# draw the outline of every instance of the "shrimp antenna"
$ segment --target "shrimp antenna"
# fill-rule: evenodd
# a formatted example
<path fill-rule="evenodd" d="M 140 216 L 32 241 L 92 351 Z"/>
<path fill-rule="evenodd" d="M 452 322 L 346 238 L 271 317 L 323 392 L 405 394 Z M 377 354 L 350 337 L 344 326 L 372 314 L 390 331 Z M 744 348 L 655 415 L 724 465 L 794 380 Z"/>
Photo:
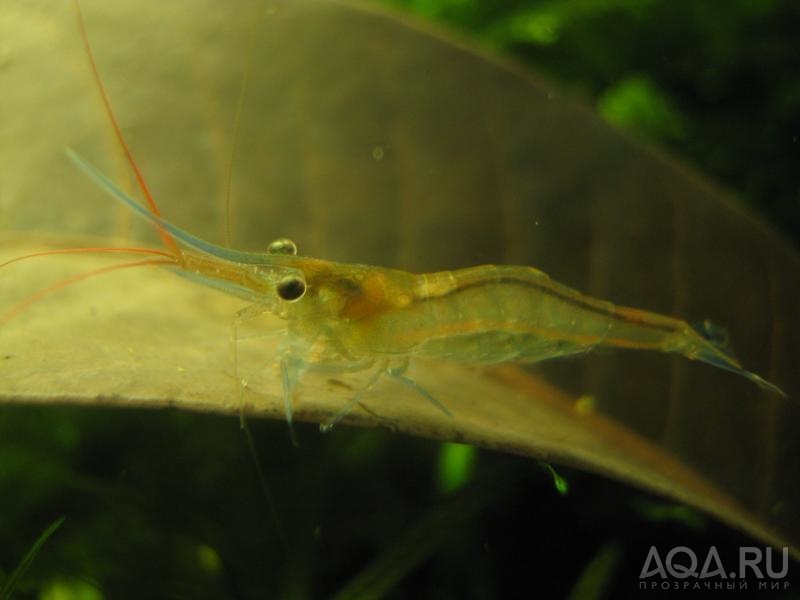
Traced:
<path fill-rule="evenodd" d="M 119 264 L 101 268 L 64 279 L 48 287 L 39 290 L 28 296 L 10 309 L 4 313 L 0 314 L 0 325 L 2 325 L 29 306 L 57 291 L 70 285 L 97 275 L 125 268 L 157 264 L 162 265 L 174 265 L 177 261 L 176 256 L 164 251 L 138 247 L 84 247 L 47 250 L 16 257 L 0 264 L 0 269 L 17 262 L 34 258 L 56 255 L 71 254 L 139 254 L 161 256 L 160 260 L 152 259 Z"/>
<path fill-rule="evenodd" d="M 67 248 L 47 250 L 33 253 L 16 257 L 0 264 L 0 269 L 17 262 L 34 258 L 55 255 L 70 254 L 109 253 L 132 254 L 145 254 L 158 255 L 170 259 L 175 259 L 173 255 L 164 251 L 146 248 L 136 247 L 82 247 L 78 248 Z"/>
<path fill-rule="evenodd" d="M 164 254 L 170 258 L 160 259 L 150 259 L 135 261 L 98 268 L 69 277 L 49 286 L 39 290 L 18 303 L 0 316 L 0 326 L 30 306 L 57 291 L 75 283 L 107 273 L 128 268 L 157 265 L 159 266 L 175 264 L 175 257 Z M 48 253 L 38 253 L 27 257 L 46 255 Z M 53 253 L 67 253 L 54 251 Z M 82 249 L 69 249 L 73 250 L 84 250 Z"/>
<path fill-rule="evenodd" d="M 232 228 L 231 224 L 232 204 L 233 171 L 235 162 L 236 150 L 241 127 L 241 120 L 247 89 L 248 91 L 255 55 L 255 47 L 256 31 L 263 17 L 259 17 L 251 24 L 249 33 L 248 46 L 246 53 L 247 59 L 244 72 L 240 84 L 231 137 L 230 153 L 228 159 L 225 188 L 224 207 L 225 228 L 224 235 L 225 246 L 229 248 L 232 244 Z"/>
<path fill-rule="evenodd" d="M 100 94 L 105 110 L 113 129 L 114 133 L 127 161 L 134 173 L 138 184 L 152 213 L 161 217 L 160 211 L 137 163 L 122 133 L 114 113 L 106 90 L 99 73 L 89 39 L 80 5 L 78 0 L 72 0 L 76 12 L 79 31 L 85 48 L 96 86 Z M 160 236 L 163 242 L 176 256 L 180 256 L 181 252 L 176 242 L 168 232 L 156 222 Z"/>
<path fill-rule="evenodd" d="M 237 144 L 241 128 L 241 121 L 244 104 L 254 63 L 256 32 L 262 18 L 258 18 L 251 25 L 249 35 L 246 66 L 240 84 L 231 137 L 231 143 L 226 175 L 224 203 L 224 243 L 226 249 L 230 249 L 232 242 L 232 198 L 233 176 Z M 248 450 L 253 460 L 261 490 L 268 506 L 271 518 L 284 553 L 288 553 L 288 545 L 278 515 L 274 499 L 266 479 L 262 465 L 256 450 L 251 432 L 243 411 L 240 414 L 240 427 L 243 431 L 246 439 Z M 294 432 L 290 422 L 290 432 L 294 443 Z M 219 256 L 216 250 L 212 255 Z"/>
<path fill-rule="evenodd" d="M 270 517 L 283 551 L 288 555 L 289 547 L 286 536 L 280 521 L 272 492 L 266 478 L 262 464 L 257 452 L 251 431 L 247 422 L 243 419 L 241 423 L 241 429 L 243 430 L 249 453 L 253 460 L 260 488 L 265 499 L 270 513 Z"/>
<path fill-rule="evenodd" d="M 289 255 L 271 254 L 238 251 L 222 247 L 204 240 L 174 225 L 155 214 L 129 196 L 104 174 L 68 147 L 65 151 L 67 155 L 81 170 L 115 199 L 132 209 L 136 214 L 160 228 L 165 230 L 183 243 L 201 252 L 221 259 L 244 264 L 253 264 L 291 267 L 290 262 L 294 257 Z"/>

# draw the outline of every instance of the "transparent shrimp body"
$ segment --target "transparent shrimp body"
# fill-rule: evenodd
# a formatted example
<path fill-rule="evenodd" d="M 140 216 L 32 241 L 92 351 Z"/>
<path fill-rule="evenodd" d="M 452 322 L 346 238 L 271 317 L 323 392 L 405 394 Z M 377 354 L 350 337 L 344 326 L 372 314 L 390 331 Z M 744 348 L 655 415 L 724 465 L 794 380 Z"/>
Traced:
<path fill-rule="evenodd" d="M 291 424 L 293 390 L 304 372 L 318 363 L 349 370 L 376 368 L 365 388 L 327 424 L 336 423 L 386 372 L 410 386 L 447 413 L 445 406 L 404 375 L 406 364 L 414 357 L 432 357 L 474 364 L 529 363 L 589 351 L 600 346 L 675 353 L 737 373 L 769 391 L 783 395 L 779 388 L 744 368 L 713 336 L 712 326 L 696 329 L 679 319 L 633 308 L 620 307 L 582 294 L 529 267 L 488 265 L 430 274 L 418 274 L 366 265 L 339 263 L 295 255 L 296 249 L 287 239 L 274 242 L 267 253 L 240 252 L 213 245 L 163 220 L 124 194 L 113 182 L 73 153 L 69 154 L 76 164 L 119 201 L 201 254 L 184 253 L 176 266 L 183 275 L 255 303 L 241 315 L 250 316 L 267 310 L 287 321 L 288 337 L 279 356 L 287 418 Z"/>

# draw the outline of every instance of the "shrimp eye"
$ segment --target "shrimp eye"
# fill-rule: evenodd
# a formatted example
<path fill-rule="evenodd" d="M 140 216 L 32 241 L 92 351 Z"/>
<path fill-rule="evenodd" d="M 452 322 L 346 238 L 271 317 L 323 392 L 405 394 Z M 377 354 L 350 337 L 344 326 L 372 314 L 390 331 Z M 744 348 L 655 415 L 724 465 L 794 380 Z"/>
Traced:
<path fill-rule="evenodd" d="M 287 238 L 279 238 L 270 243 L 267 249 L 268 254 L 296 255 L 298 250 L 296 244 L 291 240 Z"/>
<path fill-rule="evenodd" d="M 288 276 L 284 278 L 277 284 L 276 289 L 278 296 L 282 299 L 290 302 L 298 300 L 306 293 L 306 284 L 304 280 L 295 276 Z"/>

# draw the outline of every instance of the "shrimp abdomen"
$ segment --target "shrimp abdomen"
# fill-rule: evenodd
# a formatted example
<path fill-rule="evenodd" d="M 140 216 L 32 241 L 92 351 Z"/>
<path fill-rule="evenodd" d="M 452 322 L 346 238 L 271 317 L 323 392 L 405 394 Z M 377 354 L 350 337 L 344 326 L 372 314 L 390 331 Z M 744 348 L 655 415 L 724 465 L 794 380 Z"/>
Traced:
<path fill-rule="evenodd" d="M 456 271 L 442 272 L 418 276 L 410 305 L 401 310 L 383 315 L 384 326 L 394 331 L 399 346 L 407 348 L 410 354 L 476 363 L 531 362 L 588 351 L 604 339 L 610 327 L 609 323 L 614 307 L 610 303 L 584 298 L 578 293 L 552 281 L 544 273 L 528 267 L 487 265 Z"/>

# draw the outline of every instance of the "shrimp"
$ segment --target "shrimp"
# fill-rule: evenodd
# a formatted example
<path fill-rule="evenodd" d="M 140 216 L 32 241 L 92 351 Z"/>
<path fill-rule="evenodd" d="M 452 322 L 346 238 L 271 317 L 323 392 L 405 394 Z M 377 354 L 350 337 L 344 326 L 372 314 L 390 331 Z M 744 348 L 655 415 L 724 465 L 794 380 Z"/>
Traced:
<path fill-rule="evenodd" d="M 292 423 L 292 393 L 313 352 L 316 361 L 351 370 L 379 366 L 366 385 L 344 409 L 323 425 L 332 427 L 385 373 L 410 386 L 448 415 L 447 408 L 404 374 L 411 358 L 435 358 L 480 365 L 514 362 L 531 363 L 583 353 L 602 347 L 647 350 L 678 354 L 741 375 L 767 391 L 786 396 L 780 388 L 742 367 L 718 339 L 719 329 L 709 322 L 694 327 L 682 320 L 585 296 L 532 267 L 487 265 L 428 274 L 414 274 L 400 270 L 360 264 L 346 264 L 297 255 L 296 245 L 287 240 L 276 240 L 267 253 L 242 252 L 217 246 L 176 227 L 128 196 L 107 177 L 72 151 L 67 152 L 77 166 L 114 198 L 194 251 L 183 252 L 180 264 L 175 265 L 184 276 L 254 303 L 248 312 L 251 316 L 267 310 L 287 322 L 288 338 L 280 359 L 287 422 Z"/>
<path fill-rule="evenodd" d="M 68 249 L 48 252 L 122 252 L 160 256 L 108 268 L 67 280 L 32 297 L 25 304 L 74 281 L 115 268 L 148 264 L 164 266 L 191 280 L 252 303 L 238 314 L 236 322 L 269 312 L 286 321 L 287 334 L 276 361 L 279 366 L 286 420 L 292 431 L 294 391 L 305 372 L 316 367 L 351 371 L 374 369 L 366 384 L 340 411 L 321 425 L 328 430 L 349 412 L 385 375 L 413 389 L 447 415 L 451 414 L 446 406 L 404 373 L 412 359 L 435 358 L 471 364 L 532 363 L 588 352 L 601 347 L 634 349 L 676 354 L 739 374 L 769 392 L 784 396 L 782 389 L 744 368 L 717 338 L 718 328 L 707 322 L 695 328 L 682 320 L 593 298 L 557 282 L 533 267 L 488 265 L 421 275 L 372 265 L 341 263 L 299 255 L 295 243 L 285 239 L 274 240 L 265 253 L 239 251 L 211 244 L 163 219 L 122 135 L 97 72 L 79 12 L 81 30 L 100 91 L 119 142 L 148 204 L 137 203 L 101 172 L 68 148 L 69 159 L 112 197 L 156 227 L 167 251 L 138 248 L 104 249 Z"/>

